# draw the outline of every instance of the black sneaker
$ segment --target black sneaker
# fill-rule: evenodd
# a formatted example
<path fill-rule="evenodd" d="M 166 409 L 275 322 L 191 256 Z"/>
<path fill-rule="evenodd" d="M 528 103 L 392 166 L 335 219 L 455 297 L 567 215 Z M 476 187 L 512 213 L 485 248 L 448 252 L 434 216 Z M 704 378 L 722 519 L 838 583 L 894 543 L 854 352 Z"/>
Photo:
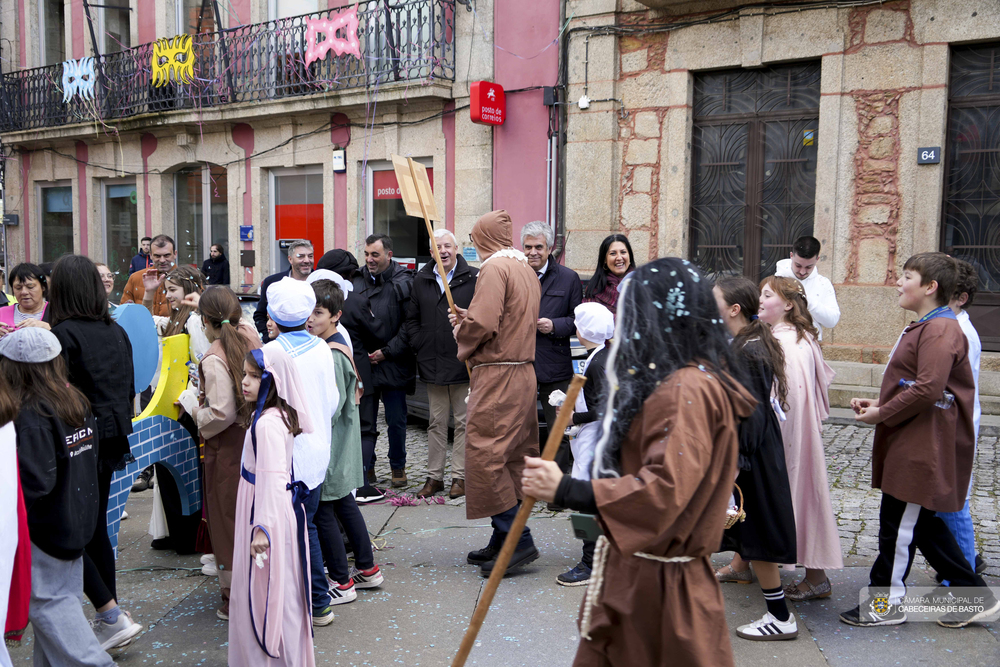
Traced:
<path fill-rule="evenodd" d="M 533 545 L 516 550 L 513 555 L 504 574 L 504 577 L 515 568 L 524 566 L 538 559 L 539 553 L 537 548 Z M 482 564 L 481 567 L 481 575 L 485 577 L 490 577 L 496 562 L 495 559 Z"/>
<path fill-rule="evenodd" d="M 947 614 L 937 620 L 938 625 L 949 628 L 962 628 L 974 622 L 986 620 L 1000 612 L 1000 601 L 989 595 L 989 601 L 981 605 L 969 605 L 972 606 L 982 606 L 981 610 L 958 611 Z M 984 591 L 989 590 L 984 588 Z"/>
<path fill-rule="evenodd" d="M 154 485 L 152 480 L 153 476 L 153 468 L 150 466 L 143 470 L 136 479 L 132 486 L 130 491 L 134 493 L 145 491 L 153 487 Z"/>
<path fill-rule="evenodd" d="M 385 498 L 385 492 L 381 490 L 369 483 L 357 490 L 355 499 L 358 505 L 363 505 L 377 502 Z"/>
<path fill-rule="evenodd" d="M 467 563 L 474 565 L 482 565 L 495 559 L 501 549 L 505 536 L 498 538 L 495 534 L 491 536 L 489 544 L 485 548 L 467 553 Z"/>
<path fill-rule="evenodd" d="M 557 584 L 569 587 L 584 586 L 588 584 L 593 569 L 581 563 L 570 570 L 557 576 Z"/>
<path fill-rule="evenodd" d="M 840 621 L 846 624 L 857 627 L 882 626 L 900 625 L 906 622 L 907 618 L 905 612 L 899 610 L 898 606 L 887 603 L 877 614 L 873 607 L 875 602 L 867 602 L 863 608 L 859 606 L 840 614 Z"/>

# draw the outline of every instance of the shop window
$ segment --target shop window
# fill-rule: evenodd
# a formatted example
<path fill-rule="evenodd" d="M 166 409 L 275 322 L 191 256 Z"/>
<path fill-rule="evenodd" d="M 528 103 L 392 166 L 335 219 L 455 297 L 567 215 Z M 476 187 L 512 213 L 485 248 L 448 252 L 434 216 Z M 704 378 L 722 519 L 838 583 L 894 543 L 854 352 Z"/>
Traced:
<path fill-rule="evenodd" d="M 813 233 L 820 85 L 820 64 L 812 63 L 751 70 L 725 70 L 694 76 L 693 175 L 691 206 L 691 257 L 708 276 L 744 275 L 756 281 L 774 273 L 777 261 L 788 256 L 795 238 Z"/>
<path fill-rule="evenodd" d="M 307 239 L 313 243 L 314 255 L 318 261 L 324 251 L 324 230 L 323 179 L 321 166 L 304 168 L 273 170 L 271 174 L 272 227 L 274 234 L 272 245 L 272 266 L 276 267 L 276 271 L 288 271 L 287 255 L 288 244 L 294 240 Z"/>
<path fill-rule="evenodd" d="M 175 239 L 177 243 L 178 263 L 201 267 L 204 260 L 208 258 L 211 245 L 217 243 L 222 245 L 224 253 L 228 256 L 228 210 L 227 169 L 212 164 L 183 169 L 175 174 Z"/>
<path fill-rule="evenodd" d="M 369 174 L 370 233 L 387 235 L 392 239 L 394 259 L 401 264 L 409 268 L 416 268 L 432 260 L 425 220 L 406 215 L 395 173 L 390 166 L 371 168 Z M 432 188 L 434 184 L 433 169 L 428 167 L 427 172 Z"/>
<path fill-rule="evenodd" d="M 970 263 L 978 272 L 978 291 L 969 314 L 980 335 L 984 350 L 1000 352 L 1000 162 L 1000 44 L 953 48 L 950 62 L 949 108 L 945 165 L 945 190 L 943 206 L 941 248 L 945 252 Z"/>
<path fill-rule="evenodd" d="M 66 60 L 65 35 L 65 6 L 63 0 L 42 0 L 39 4 L 39 45 L 41 53 L 41 66 L 58 64 Z"/>
<path fill-rule="evenodd" d="M 65 254 L 70 254 L 74 252 L 73 237 L 73 206 L 72 187 L 68 185 L 48 186 L 40 188 L 41 232 L 41 262 L 53 262 Z"/>
<path fill-rule="evenodd" d="M 138 251 L 139 244 L 136 185 L 134 181 L 116 181 L 103 182 L 103 222 L 105 242 L 106 263 L 115 275 L 115 290 L 111 298 L 115 303 L 119 300 L 129 276 L 129 266 L 132 258 Z"/>

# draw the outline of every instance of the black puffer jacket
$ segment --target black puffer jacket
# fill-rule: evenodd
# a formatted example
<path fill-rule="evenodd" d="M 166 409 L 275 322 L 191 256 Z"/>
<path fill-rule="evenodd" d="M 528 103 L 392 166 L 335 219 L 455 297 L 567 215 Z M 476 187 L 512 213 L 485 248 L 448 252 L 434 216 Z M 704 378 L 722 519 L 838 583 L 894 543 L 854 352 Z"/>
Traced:
<path fill-rule="evenodd" d="M 373 382 L 376 389 L 404 389 L 411 394 L 415 391 L 415 360 L 404 325 L 406 310 L 411 296 L 413 271 L 404 268 L 392 260 L 387 269 L 373 278 L 366 266 L 353 280 L 355 292 L 365 295 L 369 300 L 373 317 L 382 324 L 385 336 L 381 350 L 387 359 L 372 367 Z"/>
<path fill-rule="evenodd" d="M 553 322 L 553 331 L 548 334 L 536 333 L 535 371 L 538 383 L 548 383 L 559 382 L 570 379 L 573 374 L 570 339 L 576 332 L 574 308 L 582 302 L 583 289 L 579 276 L 575 271 L 558 264 L 550 255 L 546 272 L 541 279 L 541 298 L 538 318 L 547 318 Z"/>
<path fill-rule="evenodd" d="M 411 299 L 407 309 L 405 326 L 411 347 L 415 350 L 419 375 L 424 382 L 437 385 L 446 385 L 469 383 L 469 378 L 465 364 L 457 359 L 457 347 L 448 318 L 450 311 L 446 297 L 439 287 L 436 278 L 436 263 L 430 262 L 415 274 Z M 452 295 L 456 305 L 467 309 L 474 295 L 478 269 L 469 266 L 463 257 L 459 255 L 450 284 Z"/>
<path fill-rule="evenodd" d="M 355 365 L 366 395 L 370 395 L 374 390 L 372 367 L 368 354 L 382 347 L 386 338 L 383 324 L 373 316 L 370 303 L 366 295 L 355 287 L 355 291 L 350 292 L 345 296 L 340 323 L 348 330 L 353 348 Z M 317 264 L 317 269 L 325 269 L 334 271 L 353 284 L 360 285 L 360 281 L 353 281 L 359 272 L 358 263 L 352 254 L 339 248 L 324 254 Z"/>

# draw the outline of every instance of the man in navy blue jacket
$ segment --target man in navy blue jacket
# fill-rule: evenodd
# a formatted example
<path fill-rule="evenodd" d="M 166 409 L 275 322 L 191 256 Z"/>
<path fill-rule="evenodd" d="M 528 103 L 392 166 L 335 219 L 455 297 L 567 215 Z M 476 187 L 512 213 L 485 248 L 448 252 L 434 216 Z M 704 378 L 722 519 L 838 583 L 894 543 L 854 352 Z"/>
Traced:
<path fill-rule="evenodd" d="M 579 275 L 574 271 L 558 264 L 550 254 L 554 239 L 552 228 L 544 222 L 536 221 L 525 225 L 521 232 L 521 244 L 529 265 L 540 277 L 541 297 L 536 335 L 535 369 L 539 395 L 547 425 L 551 426 L 555 420 L 558 408 L 549 405 L 549 395 L 556 390 L 565 392 L 573 373 L 570 338 L 575 332 L 574 310 L 582 301 L 582 285 Z M 564 437 L 555 460 L 564 473 L 569 473 L 572 467 L 572 456 L 568 439 Z"/>

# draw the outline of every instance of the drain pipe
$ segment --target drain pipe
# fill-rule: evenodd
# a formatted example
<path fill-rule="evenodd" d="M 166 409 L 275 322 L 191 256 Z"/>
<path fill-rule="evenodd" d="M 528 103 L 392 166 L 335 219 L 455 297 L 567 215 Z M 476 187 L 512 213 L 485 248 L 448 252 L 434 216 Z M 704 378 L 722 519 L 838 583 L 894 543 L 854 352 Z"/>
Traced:
<path fill-rule="evenodd" d="M 553 180 L 553 194 L 549 209 L 554 225 L 555 238 L 552 253 L 555 258 L 559 260 L 565 249 L 566 241 L 565 199 L 566 195 L 565 180 L 566 172 L 565 157 L 567 111 L 566 104 L 568 93 L 568 71 L 569 39 L 573 29 L 564 31 L 560 39 L 559 73 L 554 91 L 555 97 L 555 109 L 549 112 L 555 114 L 557 126 L 555 134 L 549 140 L 551 159 L 549 171 L 549 180 Z M 566 3 L 560 3 L 560 25 L 564 25 L 566 20 Z"/>

